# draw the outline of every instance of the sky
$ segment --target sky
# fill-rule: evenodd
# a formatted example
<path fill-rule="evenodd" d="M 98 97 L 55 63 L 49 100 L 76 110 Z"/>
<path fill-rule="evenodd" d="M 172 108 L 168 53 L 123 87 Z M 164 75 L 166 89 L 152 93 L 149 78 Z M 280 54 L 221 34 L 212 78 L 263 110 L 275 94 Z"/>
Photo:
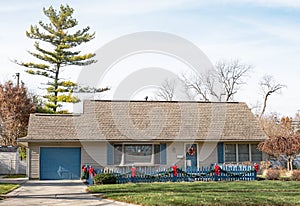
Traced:
<path fill-rule="evenodd" d="M 95 39 L 79 48 L 83 51 L 94 52 L 102 46 L 119 37 L 136 32 L 149 31 L 165 32 L 179 36 L 193 43 L 205 53 L 212 63 L 222 60 L 238 59 L 242 62 L 254 66 L 246 80 L 247 84 L 243 85 L 233 100 L 245 102 L 252 108 L 264 99 L 258 83 L 264 75 L 271 75 L 280 83 L 286 85 L 280 94 L 274 94 L 269 98 L 267 113 L 292 116 L 300 110 L 300 96 L 298 88 L 300 73 L 300 18 L 300 1 L 286 0 L 218 0 L 205 1 L 197 0 L 154 0 L 150 1 L 142 0 L 100 0 L 84 1 L 39 1 L 29 0 L 25 1 L 17 0 L 1 1 L 0 6 L 0 43 L 1 47 L 0 54 L 0 79 L 2 83 L 8 80 L 16 81 L 15 74 L 20 71 L 20 77 L 32 93 L 40 93 L 41 83 L 48 81 L 46 79 L 26 74 L 23 68 L 11 62 L 15 59 L 23 61 L 33 60 L 27 51 L 32 51 L 34 42 L 26 37 L 25 32 L 32 25 L 36 25 L 39 20 L 46 20 L 42 11 L 43 7 L 47 8 L 52 4 L 56 9 L 61 4 L 69 4 L 75 11 L 73 16 L 79 21 L 78 29 L 88 26 L 96 32 Z M 72 68 L 63 70 L 62 76 L 76 80 L 80 72 L 80 68 Z M 120 62 L 116 67 L 122 67 L 121 71 L 126 73 L 128 64 Z M 150 59 L 158 64 L 160 56 L 142 57 Z M 140 64 L 138 57 L 131 60 L 130 64 Z M 144 66 L 152 66 L 151 61 L 147 61 Z M 115 87 L 107 82 L 106 86 Z"/>

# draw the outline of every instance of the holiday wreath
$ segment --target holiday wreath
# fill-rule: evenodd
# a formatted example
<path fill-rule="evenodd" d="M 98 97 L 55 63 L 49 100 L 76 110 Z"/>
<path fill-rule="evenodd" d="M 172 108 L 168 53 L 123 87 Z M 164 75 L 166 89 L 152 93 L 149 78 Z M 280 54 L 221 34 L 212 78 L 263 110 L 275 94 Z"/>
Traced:
<path fill-rule="evenodd" d="M 187 152 L 190 156 L 193 156 L 195 154 L 195 150 L 193 146 L 191 145 L 192 146 L 188 147 Z"/>

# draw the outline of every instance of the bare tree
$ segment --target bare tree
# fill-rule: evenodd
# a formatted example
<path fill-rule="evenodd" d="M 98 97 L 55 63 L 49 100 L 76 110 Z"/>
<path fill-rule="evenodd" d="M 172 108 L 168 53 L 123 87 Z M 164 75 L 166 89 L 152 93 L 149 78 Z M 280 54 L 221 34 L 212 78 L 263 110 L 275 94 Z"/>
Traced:
<path fill-rule="evenodd" d="M 237 93 L 241 86 L 246 83 L 244 80 L 253 66 L 242 63 L 238 60 L 234 60 L 228 61 L 223 60 L 217 62 L 215 68 L 217 69 L 214 71 L 209 71 L 200 75 L 187 77 L 186 75 L 182 75 L 182 80 L 185 84 L 187 88 L 191 90 L 199 96 L 201 100 L 210 101 L 213 97 L 217 99 L 217 101 L 224 101 L 222 100 L 228 101 L 233 100 L 233 96 Z M 219 91 L 217 86 L 221 86 L 221 90 Z"/>
<path fill-rule="evenodd" d="M 241 86 L 242 85 L 247 83 L 244 80 L 245 76 L 247 76 L 252 67 L 251 65 L 244 64 L 242 63 L 238 60 L 233 60 L 229 61 L 221 60 L 216 63 L 217 77 L 219 81 L 223 86 L 225 97 L 225 101 L 233 100 L 233 96 L 237 93 Z"/>
<path fill-rule="evenodd" d="M 280 93 L 280 90 L 286 86 L 282 84 L 276 82 L 273 77 L 269 75 L 265 75 L 264 77 L 263 75 L 262 82 L 261 80 L 260 85 L 262 89 L 264 97 L 263 103 L 263 107 L 259 117 L 261 118 L 264 113 L 266 109 L 268 97 L 272 94 L 275 93 Z"/>
<path fill-rule="evenodd" d="M 167 101 L 171 101 L 173 100 L 176 86 L 176 79 L 166 79 L 162 84 L 157 93 L 158 94 L 156 94 L 158 98 Z"/>

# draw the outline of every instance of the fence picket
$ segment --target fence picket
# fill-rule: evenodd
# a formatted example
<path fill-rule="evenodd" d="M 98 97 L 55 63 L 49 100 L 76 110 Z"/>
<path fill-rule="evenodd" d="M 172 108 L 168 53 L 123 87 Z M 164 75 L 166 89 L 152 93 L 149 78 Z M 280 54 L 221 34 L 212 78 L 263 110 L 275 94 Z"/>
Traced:
<path fill-rule="evenodd" d="M 111 173 L 117 175 L 117 183 L 120 184 L 131 182 L 139 183 L 141 182 L 145 182 L 149 183 L 154 182 L 180 182 L 184 181 L 188 182 L 197 181 L 235 181 L 239 180 L 248 181 L 256 180 L 256 173 L 253 168 L 253 166 L 245 165 L 220 165 L 221 170 L 220 175 L 214 173 L 213 167 L 202 167 L 196 170 L 194 169 L 185 170 L 183 169 L 177 169 L 177 176 L 174 176 L 174 171 L 170 168 L 158 168 L 142 167 L 138 167 L 136 171 L 136 177 L 134 178 L 131 177 L 131 172 L 130 167 L 127 167 L 99 169 L 96 171 L 99 173 Z"/>

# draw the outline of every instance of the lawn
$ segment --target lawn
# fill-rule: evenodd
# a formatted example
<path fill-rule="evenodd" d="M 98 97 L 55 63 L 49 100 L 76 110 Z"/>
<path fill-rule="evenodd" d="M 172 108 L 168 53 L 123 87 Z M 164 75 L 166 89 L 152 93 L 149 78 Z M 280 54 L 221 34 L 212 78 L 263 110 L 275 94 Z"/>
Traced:
<path fill-rule="evenodd" d="M 24 178 L 27 176 L 24 174 L 10 174 L 8 175 L 2 177 L 4 178 Z"/>
<path fill-rule="evenodd" d="M 169 183 L 160 183 L 130 184 L 101 185 L 88 187 L 88 191 L 98 193 L 101 197 L 125 202 L 146 205 L 300 205 L 300 182 L 292 181 L 269 181 L 255 181 L 217 182 Z"/>
<path fill-rule="evenodd" d="M 19 187 L 19 185 L 17 184 L 12 184 L 0 183 L 0 200 L 4 198 L 2 195 L 6 194 L 11 191 Z"/>

